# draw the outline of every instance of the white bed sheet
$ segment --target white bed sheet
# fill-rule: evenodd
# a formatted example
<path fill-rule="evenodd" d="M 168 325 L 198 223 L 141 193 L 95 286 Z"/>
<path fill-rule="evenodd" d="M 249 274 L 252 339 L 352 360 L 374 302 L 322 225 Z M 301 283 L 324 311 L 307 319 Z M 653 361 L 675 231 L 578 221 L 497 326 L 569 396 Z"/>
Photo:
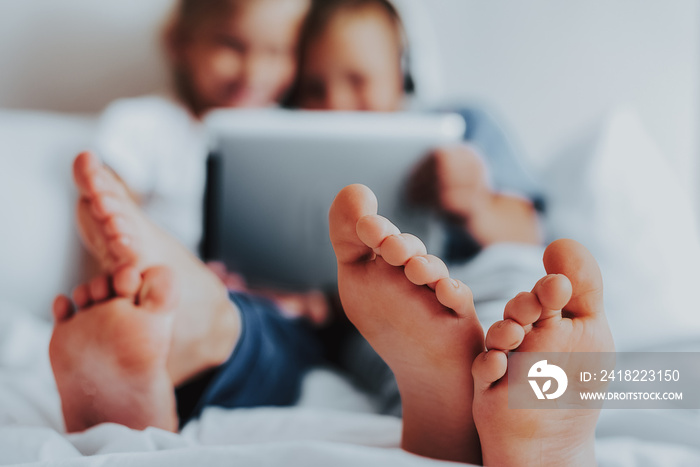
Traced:
<path fill-rule="evenodd" d="M 441 463 L 407 454 L 399 449 L 401 425 L 397 418 L 370 414 L 371 404 L 344 380 L 328 370 L 316 370 L 306 378 L 301 402 L 299 407 L 225 410 L 217 408 L 209 408 L 199 421 L 191 422 L 179 435 L 156 429 L 137 431 L 113 424 L 100 425 L 82 434 L 64 435 L 59 400 L 46 354 L 52 325 L 45 321 L 8 304 L 0 305 L 0 434 L 0 465 L 24 464 L 53 466 L 70 465 L 82 466 L 123 465 L 149 466 L 224 465 L 289 465 L 293 466 L 362 465 L 369 467 L 390 465 L 429 466 Z M 598 456 L 600 464 L 606 466 L 673 466 L 700 465 L 700 413 L 688 411 L 665 412 L 618 411 L 604 412 L 599 425 Z M 514 260 L 514 246 L 509 246 L 500 252 Z M 521 258 L 527 258 L 533 251 L 523 251 Z M 499 253 L 492 251 L 495 265 Z M 496 308 L 498 299 L 491 303 Z"/>
<path fill-rule="evenodd" d="M 437 463 L 399 451 L 400 423 L 395 419 L 368 414 L 372 404 L 343 380 L 326 371 L 313 372 L 306 380 L 301 406 L 287 409 L 208 410 L 199 423 L 189 425 L 180 435 L 156 430 L 134 431 L 115 425 L 102 425 L 80 435 L 64 436 L 59 401 L 46 355 L 51 325 L 36 316 L 47 316 L 52 293 L 69 288 L 79 275 L 74 259 L 78 252 L 72 220 L 73 193 L 69 190 L 69 162 L 73 152 L 90 139 L 90 121 L 65 117 L 0 113 L 1 141 L 8 156 L 31 149 L 24 159 L 0 159 L 5 187 L 17 186 L 19 191 L 53 201 L 40 205 L 51 211 L 47 214 L 19 212 L 15 202 L 0 204 L 8 225 L 43 226 L 32 230 L 35 235 L 53 232 L 52 240 L 42 245 L 33 244 L 39 237 L 25 238 L 21 228 L 2 233 L 5 248 L 0 264 L 1 298 L 15 303 L 0 303 L 0 465 L 24 464 L 51 465 L 244 465 L 432 465 Z M 697 236 L 686 221 L 694 215 L 689 208 L 665 210 L 663 230 L 641 236 L 652 228 L 641 214 L 625 226 L 621 210 L 637 212 L 635 190 L 647 189 L 643 182 L 625 186 L 626 198 L 615 192 L 633 156 L 639 158 L 646 145 L 642 130 L 628 119 L 615 117 L 607 123 L 595 149 L 585 177 L 578 177 L 579 185 L 563 180 L 560 195 L 568 190 L 570 198 L 552 206 L 551 228 L 559 235 L 578 236 L 597 251 L 608 287 L 608 313 L 621 350 L 641 349 L 652 343 L 649 332 L 668 341 L 682 331 L 697 337 L 697 304 L 692 289 L 680 288 L 669 279 L 653 288 L 661 270 L 652 263 L 638 268 L 637 260 L 663 256 L 663 272 L 689 271 L 697 276 L 698 251 Z M 700 420 L 697 412 L 605 411 L 598 426 L 598 455 L 601 465 L 630 466 L 700 465 Z M 537 263 L 542 250 L 507 245 L 486 251 L 474 264 L 452 272 L 473 287 L 480 317 L 486 327 L 498 318 L 506 300 L 518 291 L 529 287 L 542 271 Z M 572 205 L 591 203 L 608 209 L 596 219 L 599 232 L 590 228 L 590 218 L 572 218 Z M 617 233 L 614 248 L 626 248 L 625 238 L 637 237 L 636 250 L 614 251 L 599 242 L 610 237 L 609 232 Z M 658 172 L 659 156 L 648 153 L 647 172 Z M 673 299 L 659 318 L 659 303 L 671 294 Z M 641 289 L 654 297 L 642 297 L 630 303 L 628 298 Z M 673 232 L 684 232 L 683 241 L 665 242 Z M 588 184 L 589 198 L 581 198 L 586 192 L 581 184 Z M 664 179 L 669 187 L 673 182 L 669 174 Z"/>

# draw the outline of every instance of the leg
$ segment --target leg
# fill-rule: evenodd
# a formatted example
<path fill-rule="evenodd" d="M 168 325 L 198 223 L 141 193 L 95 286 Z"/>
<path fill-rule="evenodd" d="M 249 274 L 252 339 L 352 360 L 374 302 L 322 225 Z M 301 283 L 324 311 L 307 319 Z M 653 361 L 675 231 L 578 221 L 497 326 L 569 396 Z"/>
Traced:
<path fill-rule="evenodd" d="M 206 378 L 204 386 L 193 396 L 194 402 L 188 413 L 181 412 L 181 424 L 199 416 L 204 408 L 211 406 L 231 408 L 292 405 L 298 400 L 303 376 L 314 365 L 321 364 L 322 350 L 310 325 L 306 320 L 285 318 L 271 300 L 242 293 L 231 293 L 231 297 L 241 312 L 242 332 L 235 350 L 229 359 Z M 179 397 L 190 384 L 178 389 L 178 409 L 183 408 Z"/>
<path fill-rule="evenodd" d="M 611 334 L 603 311 L 601 275 L 595 260 L 580 244 L 570 240 L 560 240 L 551 244 L 545 252 L 544 263 L 548 275 L 539 281 L 530 293 L 521 293 L 509 302 L 505 309 L 504 320 L 493 325 L 486 336 L 487 352 L 483 353 L 473 362 L 474 388 L 474 417 L 481 441 L 484 462 L 490 465 L 595 465 L 594 446 L 594 433 L 599 411 L 591 409 L 560 409 L 510 410 L 508 406 L 507 351 L 524 352 L 613 352 L 614 348 Z"/>
<path fill-rule="evenodd" d="M 177 289 L 182 291 L 180 302 L 174 312 L 173 340 L 168 359 L 168 370 L 174 384 L 178 385 L 208 369 L 215 367 L 226 360 L 235 346 L 240 332 L 239 312 L 229 299 L 226 288 L 216 275 L 174 239 L 154 225 L 137 206 L 124 187 L 107 168 L 100 164 L 94 156 L 85 153 L 78 156 L 74 163 L 74 179 L 80 194 L 78 208 L 78 222 L 81 235 L 88 249 L 96 258 L 105 272 L 111 274 L 124 265 L 131 265 L 140 271 L 161 263 L 171 269 Z"/>
<path fill-rule="evenodd" d="M 343 189 L 336 198 L 330 210 L 330 235 L 338 261 L 338 275 L 340 298 L 348 317 L 394 372 L 402 398 L 404 424 L 402 446 L 413 453 L 435 458 L 480 463 L 479 443 L 471 412 L 473 384 L 470 369 L 474 357 L 483 350 L 483 332 L 475 314 L 469 289 L 462 284 L 449 278 L 444 264 L 437 258 L 426 254 L 424 245 L 415 237 L 401 233 L 388 220 L 377 216 L 377 201 L 369 189 L 358 184 Z"/>
<path fill-rule="evenodd" d="M 61 296 L 55 300 L 53 310 L 55 325 L 50 345 L 50 358 L 60 396 L 67 432 L 82 431 L 100 423 L 108 422 L 119 423 L 135 429 L 144 429 L 153 426 L 172 431 L 177 429 L 174 390 L 166 369 L 166 361 L 170 344 L 173 316 L 177 301 L 171 274 L 167 268 L 157 267 L 146 270 L 141 276 L 134 268 L 120 269 L 112 278 L 101 277 L 76 289 L 74 296 L 75 306 L 68 298 Z"/>

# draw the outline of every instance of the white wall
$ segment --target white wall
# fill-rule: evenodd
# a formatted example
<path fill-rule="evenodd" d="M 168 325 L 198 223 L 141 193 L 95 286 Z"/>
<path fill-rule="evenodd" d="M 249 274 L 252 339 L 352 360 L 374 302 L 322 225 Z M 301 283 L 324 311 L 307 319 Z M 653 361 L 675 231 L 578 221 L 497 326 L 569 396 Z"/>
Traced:
<path fill-rule="evenodd" d="M 694 165 L 699 152 L 698 141 L 700 90 L 700 3 L 695 0 L 597 0 L 575 1 L 547 0 L 510 1 L 502 0 L 431 0 L 434 24 L 443 55 L 443 94 L 453 97 L 482 99 L 495 105 L 509 121 L 531 157 L 536 161 L 543 161 L 575 135 L 594 122 L 609 108 L 617 103 L 628 104 L 638 110 L 649 131 L 689 184 L 698 172 Z"/>
<path fill-rule="evenodd" d="M 654 137 L 689 183 L 698 172 L 693 165 L 698 153 L 700 62 L 700 3 L 695 0 L 601 0 L 572 1 L 550 0 L 422 0 L 440 45 L 444 73 L 442 96 L 459 99 L 478 99 L 493 104 L 508 121 L 535 163 L 540 163 L 616 103 L 624 101 L 637 109 Z M 164 86 L 166 79 L 156 35 L 173 0 L 0 0 L 0 107 L 37 108 L 63 111 L 97 111 L 116 97 L 144 94 Z"/>
<path fill-rule="evenodd" d="M 45 109 L 60 111 L 98 111 L 115 98 L 142 94 L 164 87 L 166 77 L 159 47 L 158 33 L 173 0 L 57 0 L 0 0 L 0 107 Z"/>

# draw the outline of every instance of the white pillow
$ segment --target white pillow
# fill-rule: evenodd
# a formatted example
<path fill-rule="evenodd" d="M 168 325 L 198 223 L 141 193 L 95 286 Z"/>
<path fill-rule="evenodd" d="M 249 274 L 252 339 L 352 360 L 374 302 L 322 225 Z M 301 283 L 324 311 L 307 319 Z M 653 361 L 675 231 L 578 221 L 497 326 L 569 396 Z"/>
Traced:
<path fill-rule="evenodd" d="M 53 297 L 60 292 L 69 292 L 84 276 L 86 258 L 75 229 L 74 212 L 76 196 L 72 183 L 71 161 L 79 151 L 86 149 L 92 138 L 93 124 L 92 118 L 54 114 L 11 111 L 0 111 L 0 301 L 12 303 L 18 308 L 45 317 L 50 316 L 50 307 Z"/>
<path fill-rule="evenodd" d="M 679 178 L 646 133 L 635 114 L 623 110 L 612 113 L 587 144 L 557 158 L 545 173 L 549 203 L 547 230 L 553 238 L 568 237 L 578 240 L 588 247 L 599 261 L 604 278 L 607 314 L 618 350 L 630 350 L 689 340 L 700 341 L 700 314 L 698 310 L 696 292 L 700 283 L 700 238 L 689 192 L 684 189 Z"/>

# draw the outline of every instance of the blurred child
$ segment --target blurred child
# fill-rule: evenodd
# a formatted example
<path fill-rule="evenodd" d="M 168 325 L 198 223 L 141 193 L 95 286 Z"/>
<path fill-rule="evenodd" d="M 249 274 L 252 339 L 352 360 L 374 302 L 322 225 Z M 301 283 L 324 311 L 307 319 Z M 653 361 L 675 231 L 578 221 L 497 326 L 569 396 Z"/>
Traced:
<path fill-rule="evenodd" d="M 181 3 L 174 19 L 166 31 L 165 40 L 178 96 L 195 116 L 200 117 L 210 109 L 220 107 L 265 107 L 274 105 L 284 97 L 295 77 L 297 44 L 301 24 L 308 7 L 308 0 L 186 0 Z"/>
<path fill-rule="evenodd" d="M 108 107 L 99 120 L 95 149 L 102 161 L 120 178 L 145 214 L 148 222 L 139 213 L 137 222 L 125 214 L 113 215 L 106 220 L 92 218 L 94 213 L 79 207 L 79 225 L 84 242 L 105 273 L 113 274 L 118 263 L 133 259 L 137 264 L 166 265 L 177 272 L 183 295 L 191 297 L 215 296 L 219 306 L 197 304 L 191 310 L 185 304 L 175 320 L 173 343 L 168 360 L 168 370 L 176 387 L 194 379 L 196 386 L 177 400 L 207 405 L 199 396 L 212 378 L 201 379 L 202 373 L 223 365 L 235 346 L 237 325 L 230 325 L 234 320 L 224 283 L 237 291 L 245 288 L 245 282 L 217 266 L 204 269 L 195 256 L 202 236 L 204 191 L 206 182 L 207 136 L 201 121 L 207 112 L 215 108 L 276 106 L 286 96 L 297 72 L 297 49 L 301 27 L 310 4 L 310 0 L 180 0 L 163 35 L 174 88 L 159 95 L 119 100 Z M 325 299 L 316 292 L 300 295 L 285 294 L 257 304 L 257 298 L 243 295 L 245 304 L 235 303 L 242 316 L 255 314 L 255 319 L 248 319 L 248 335 L 265 331 L 272 340 L 276 330 L 298 329 L 277 319 L 273 314 L 317 316 L 316 309 L 325 305 Z M 301 375 L 314 356 L 307 352 L 308 358 L 294 357 L 295 352 L 287 349 L 287 354 L 299 365 L 277 360 L 289 370 L 282 390 L 271 389 L 275 397 L 261 397 L 262 391 L 235 404 L 278 403 L 293 401 Z M 294 330 L 278 335 L 276 344 L 291 343 L 292 348 L 307 348 L 315 344 L 289 340 Z M 270 324 L 252 326 L 263 316 L 270 316 Z M 191 406 L 183 410 L 182 422 L 195 408 Z M 108 242 L 117 246 L 117 251 L 104 252 Z M 153 240 L 154 235 L 160 238 L 174 238 L 178 242 Z M 257 306 L 268 311 L 250 313 Z"/>
<path fill-rule="evenodd" d="M 181 0 L 165 31 L 164 42 L 173 82 L 173 89 L 160 95 L 120 100 L 109 106 L 101 117 L 95 146 L 99 155 L 127 185 L 153 220 L 172 234 L 192 251 L 196 251 L 202 234 L 202 208 L 208 150 L 208 143 L 200 120 L 209 110 L 226 107 L 273 107 L 286 96 L 295 76 L 297 46 L 301 26 L 309 5 L 309 0 Z"/>
<path fill-rule="evenodd" d="M 206 112 L 217 108 L 268 107 L 275 106 L 286 97 L 297 71 L 297 49 L 301 26 L 311 0 L 181 0 L 165 29 L 163 38 L 171 73 L 173 89 L 160 95 L 120 100 L 110 105 L 101 117 L 95 143 L 97 154 L 124 181 L 150 218 L 180 241 L 192 252 L 197 252 L 203 233 L 203 198 L 206 180 L 206 159 L 209 152 L 207 136 L 200 122 Z M 318 292 L 306 294 L 276 294 L 282 310 L 293 316 L 303 315 L 322 320 L 325 303 Z M 231 289 L 245 289 L 245 281 L 217 263 L 210 266 Z"/>
<path fill-rule="evenodd" d="M 538 244 L 542 241 L 535 206 L 537 191 L 521 167 L 514 149 L 497 124 L 483 111 L 474 108 L 460 110 L 467 123 L 465 138 L 471 145 L 437 149 L 417 171 L 411 187 L 411 198 L 417 203 L 428 204 L 444 214 L 450 225 L 457 225 L 445 255 L 451 260 L 466 259 L 475 254 L 479 248 L 498 242 L 513 242 Z M 407 93 L 414 84 L 406 67 L 408 52 L 402 23 L 395 7 L 388 0 L 316 0 L 305 23 L 300 50 L 300 66 L 298 82 L 293 97 L 294 104 L 302 108 L 316 110 L 371 111 L 398 111 L 404 107 Z"/>
<path fill-rule="evenodd" d="M 465 145 L 437 149 L 417 168 L 409 187 L 409 195 L 413 203 L 427 205 L 442 214 L 447 239 L 443 255 L 457 277 L 467 281 L 465 267 L 458 272 L 453 268 L 475 257 L 484 248 L 497 243 L 517 243 L 538 246 L 542 241 L 537 210 L 542 204 L 537 187 L 520 165 L 519 155 L 498 124 L 485 111 L 475 108 L 457 110 L 466 119 Z M 304 26 L 300 47 L 299 75 L 291 99 L 293 106 L 313 110 L 372 111 L 390 112 L 403 110 L 414 85 L 407 67 L 407 42 L 401 20 L 395 7 L 387 0 L 314 0 Z M 361 337 L 353 333 L 343 339 L 336 337 L 346 332 L 341 322 L 332 328 L 330 354 L 367 390 L 376 395 L 380 412 L 401 415 L 401 402 L 396 383 L 391 372 Z M 533 270 L 524 273 L 528 282 L 538 266 L 533 263 Z M 475 271 L 468 273 L 480 277 L 484 271 Z M 508 298 L 510 290 L 499 295 Z"/>

